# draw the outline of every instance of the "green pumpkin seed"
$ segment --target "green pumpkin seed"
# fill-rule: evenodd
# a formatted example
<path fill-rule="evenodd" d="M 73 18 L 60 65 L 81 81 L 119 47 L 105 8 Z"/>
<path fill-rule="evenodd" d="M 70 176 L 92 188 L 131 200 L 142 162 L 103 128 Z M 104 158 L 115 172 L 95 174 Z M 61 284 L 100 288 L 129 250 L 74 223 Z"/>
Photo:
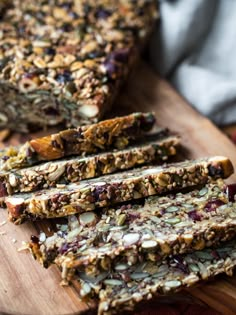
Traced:
<path fill-rule="evenodd" d="M 106 285 L 113 286 L 118 286 L 123 285 L 123 281 L 116 279 L 107 279 L 102 282 Z"/>
<path fill-rule="evenodd" d="M 213 256 L 209 253 L 205 251 L 196 251 L 195 254 L 199 259 L 208 260 L 212 260 L 213 258 Z"/>
<path fill-rule="evenodd" d="M 171 289 L 173 288 L 177 288 L 181 286 L 181 281 L 175 280 L 171 280 L 173 281 L 167 281 L 165 282 L 165 286 Z"/>
<path fill-rule="evenodd" d="M 122 271 L 127 270 L 129 266 L 126 264 L 118 264 L 115 266 L 115 270 L 118 271 Z"/>
<path fill-rule="evenodd" d="M 195 273 L 199 272 L 199 269 L 197 265 L 193 264 L 189 264 L 189 267 L 190 271 L 195 272 Z"/>
<path fill-rule="evenodd" d="M 150 219 L 152 221 L 155 223 L 160 223 L 161 221 L 161 219 L 155 216 L 151 216 Z"/>
<path fill-rule="evenodd" d="M 199 196 L 203 196 L 207 194 L 208 192 L 208 188 L 205 187 L 203 188 L 199 191 Z"/>
<path fill-rule="evenodd" d="M 179 207 L 175 206 L 169 206 L 166 210 L 166 212 L 170 213 L 179 211 Z"/>
<path fill-rule="evenodd" d="M 143 279 L 148 277 L 150 275 L 147 273 L 143 273 L 139 272 L 141 273 L 134 273 L 130 275 L 131 279 L 136 280 L 138 280 Z"/>
<path fill-rule="evenodd" d="M 165 223 L 169 224 L 174 225 L 180 222 L 181 220 L 178 218 L 174 218 L 176 217 L 172 218 L 169 218 L 164 220 L 165 222 Z"/>

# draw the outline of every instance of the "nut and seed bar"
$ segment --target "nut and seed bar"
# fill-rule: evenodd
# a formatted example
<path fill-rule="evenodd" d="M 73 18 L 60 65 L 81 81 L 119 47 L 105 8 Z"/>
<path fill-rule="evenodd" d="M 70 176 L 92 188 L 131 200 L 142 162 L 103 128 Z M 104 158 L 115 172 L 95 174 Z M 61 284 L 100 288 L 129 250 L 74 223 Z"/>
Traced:
<path fill-rule="evenodd" d="M 176 154 L 176 148 L 180 141 L 179 137 L 173 136 L 169 136 L 156 141 L 151 141 L 122 150 L 116 150 L 85 157 L 74 157 L 69 159 L 53 161 L 45 163 L 35 166 L 22 169 L 5 172 L 0 172 L 0 196 L 2 197 L 19 192 L 31 192 L 39 189 L 53 187 L 62 184 L 74 183 L 84 179 L 87 179 L 113 173 L 119 171 L 132 168 L 136 166 L 154 163 L 160 163 L 167 160 L 171 156 Z"/>
<path fill-rule="evenodd" d="M 6 148 L 0 152 L 1 161 L 0 162 L 0 170 L 8 170 L 21 168 L 37 164 L 41 161 L 49 161 L 72 155 L 83 155 L 95 153 L 115 148 L 122 149 L 128 146 L 130 142 L 140 136 L 145 132 L 151 130 L 155 122 L 155 117 L 153 113 L 134 113 L 126 116 L 105 120 L 98 123 L 73 129 L 63 130 L 58 133 L 35 139 L 28 141 L 23 145 L 19 147 Z"/>
<path fill-rule="evenodd" d="M 193 286 L 201 281 L 205 281 L 211 279 L 217 275 L 223 273 L 232 276 L 236 263 L 236 241 L 234 240 L 223 245 L 217 248 L 211 248 L 184 255 L 178 255 L 169 257 L 162 261 L 154 262 L 145 262 L 130 266 L 121 262 L 117 264 L 111 274 L 103 275 L 101 279 L 96 279 L 87 275 L 79 275 L 84 279 L 81 291 L 82 296 L 89 294 L 94 288 L 102 286 L 103 290 L 99 290 L 99 302 L 98 315 L 109 315 L 119 313 L 125 310 L 131 311 L 139 302 L 150 300 L 151 298 L 175 293 L 183 289 Z"/>
<path fill-rule="evenodd" d="M 24 193 L 6 197 L 5 202 L 7 206 L 9 214 L 9 219 L 17 224 L 21 223 L 24 219 L 49 218 L 61 217 L 81 212 L 94 210 L 97 207 L 102 207 L 113 204 L 149 196 L 188 187 L 192 187 L 198 184 L 204 184 L 214 179 L 221 178 L 226 178 L 233 173 L 233 167 L 231 161 L 225 157 L 211 157 L 171 164 L 164 166 L 154 166 L 139 168 L 124 172 L 108 175 L 93 179 L 84 180 L 79 183 L 74 183 L 66 185 L 62 188 L 52 188 L 48 190 L 41 190 L 34 193 Z"/>
<path fill-rule="evenodd" d="M 72 127 L 97 121 L 113 101 L 121 85 L 125 80 L 138 58 L 139 52 L 145 44 L 154 25 L 157 15 L 156 0 L 126 0 L 51 0 L 47 1 L 41 0 L 12 0 L 9 6 L 3 5 L 0 23 L 1 34 L 0 47 L 0 128 L 9 128 L 18 132 L 27 132 L 36 128 L 44 127 L 61 124 Z"/>
<path fill-rule="evenodd" d="M 67 224 L 58 225 L 58 231 L 53 235 L 47 238 L 43 237 L 33 237 L 30 247 L 34 257 L 47 268 L 51 263 L 55 263 L 60 267 L 64 266 L 63 277 L 64 282 L 70 281 L 76 270 L 89 272 L 90 276 L 98 276 L 111 268 L 123 257 L 124 262 L 131 265 L 140 260 L 145 260 L 154 262 L 172 254 L 181 254 L 202 249 L 206 247 L 215 246 L 236 236 L 236 203 L 231 201 L 236 193 L 236 184 L 226 186 L 222 179 L 201 188 L 185 193 L 169 194 L 165 196 L 155 196 L 146 198 L 144 204 L 128 204 L 112 209 L 105 209 L 98 214 L 91 212 L 85 212 L 79 215 L 78 219 L 74 216 L 69 217 Z M 234 187 L 234 192 L 227 192 Z"/>

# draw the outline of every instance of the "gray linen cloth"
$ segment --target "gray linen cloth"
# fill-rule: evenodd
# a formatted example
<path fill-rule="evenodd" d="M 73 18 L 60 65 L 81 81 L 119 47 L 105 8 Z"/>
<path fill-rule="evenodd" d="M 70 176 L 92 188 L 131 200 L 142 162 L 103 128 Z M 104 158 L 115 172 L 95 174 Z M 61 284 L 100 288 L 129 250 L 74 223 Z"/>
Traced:
<path fill-rule="evenodd" d="M 203 114 L 207 116 L 216 123 L 221 125 L 236 122 L 236 0 L 159 0 L 160 12 L 160 21 L 153 35 L 150 45 L 150 52 L 151 62 L 155 69 L 162 75 L 168 78 L 175 87 L 186 100 Z"/>

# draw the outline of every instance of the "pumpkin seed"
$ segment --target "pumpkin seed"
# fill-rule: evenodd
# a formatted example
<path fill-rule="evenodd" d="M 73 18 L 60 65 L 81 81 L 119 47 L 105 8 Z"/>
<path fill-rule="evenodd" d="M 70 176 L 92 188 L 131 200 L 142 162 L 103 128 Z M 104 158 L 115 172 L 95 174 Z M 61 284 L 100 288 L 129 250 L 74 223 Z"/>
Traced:
<path fill-rule="evenodd" d="M 203 188 L 199 191 L 199 196 L 203 196 L 207 194 L 208 192 L 208 188 L 205 187 Z"/>
<path fill-rule="evenodd" d="M 179 210 L 179 207 L 175 206 L 171 206 L 167 208 L 166 211 L 167 212 L 169 213 L 176 212 Z"/>
<path fill-rule="evenodd" d="M 107 279 L 102 282 L 106 285 L 113 286 L 118 286 L 123 285 L 123 281 L 116 279 Z"/>
<path fill-rule="evenodd" d="M 213 258 L 213 256 L 209 253 L 205 251 L 196 251 L 195 254 L 199 259 L 208 260 L 212 260 Z"/>
<path fill-rule="evenodd" d="M 180 222 L 181 220 L 179 218 L 175 217 L 173 218 L 169 218 L 164 220 L 165 222 L 166 223 L 172 225 L 174 225 Z"/>
<path fill-rule="evenodd" d="M 136 280 L 144 279 L 145 278 L 149 276 L 149 274 L 148 273 L 144 273 L 140 272 L 141 273 L 133 273 L 130 275 L 131 279 Z"/>
<path fill-rule="evenodd" d="M 154 240 L 146 240 L 144 241 L 143 241 L 141 246 L 143 247 L 141 248 L 148 249 L 155 248 L 157 246 L 157 242 Z"/>
<path fill-rule="evenodd" d="M 123 240 L 125 246 L 127 246 L 135 244 L 139 241 L 140 237 L 141 236 L 137 233 L 131 233 L 124 235 Z"/>
<path fill-rule="evenodd" d="M 199 272 L 199 267 L 197 265 L 193 264 L 189 264 L 189 267 L 190 271 L 195 272 L 195 273 Z"/>
<path fill-rule="evenodd" d="M 90 226 L 95 224 L 96 222 L 96 216 L 94 212 L 90 211 L 89 212 L 85 212 L 80 215 L 79 218 L 80 224 L 84 226 Z"/>
<path fill-rule="evenodd" d="M 175 280 L 169 280 L 171 281 L 166 281 L 165 284 L 165 286 L 171 289 L 180 287 L 181 285 L 181 281 Z"/>
<path fill-rule="evenodd" d="M 115 266 L 115 270 L 118 271 L 123 271 L 128 269 L 130 267 L 126 264 L 118 264 Z"/>

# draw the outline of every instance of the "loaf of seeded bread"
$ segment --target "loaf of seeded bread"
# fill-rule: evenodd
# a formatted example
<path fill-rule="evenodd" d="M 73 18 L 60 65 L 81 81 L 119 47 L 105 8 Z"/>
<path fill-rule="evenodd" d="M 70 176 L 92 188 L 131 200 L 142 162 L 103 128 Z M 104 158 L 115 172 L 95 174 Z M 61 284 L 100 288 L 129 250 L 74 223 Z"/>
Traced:
<path fill-rule="evenodd" d="M 140 50 L 149 36 L 157 16 L 156 1 L 152 0 L 123 1 L 119 0 L 48 0 L 18 0 L 6 1 L 0 1 L 0 27 L 1 31 L 0 48 L 0 128 L 9 128 L 18 132 L 26 132 L 40 128 L 54 125 L 63 124 L 68 127 L 72 127 L 97 121 L 113 101 L 115 96 L 137 59 Z"/>

